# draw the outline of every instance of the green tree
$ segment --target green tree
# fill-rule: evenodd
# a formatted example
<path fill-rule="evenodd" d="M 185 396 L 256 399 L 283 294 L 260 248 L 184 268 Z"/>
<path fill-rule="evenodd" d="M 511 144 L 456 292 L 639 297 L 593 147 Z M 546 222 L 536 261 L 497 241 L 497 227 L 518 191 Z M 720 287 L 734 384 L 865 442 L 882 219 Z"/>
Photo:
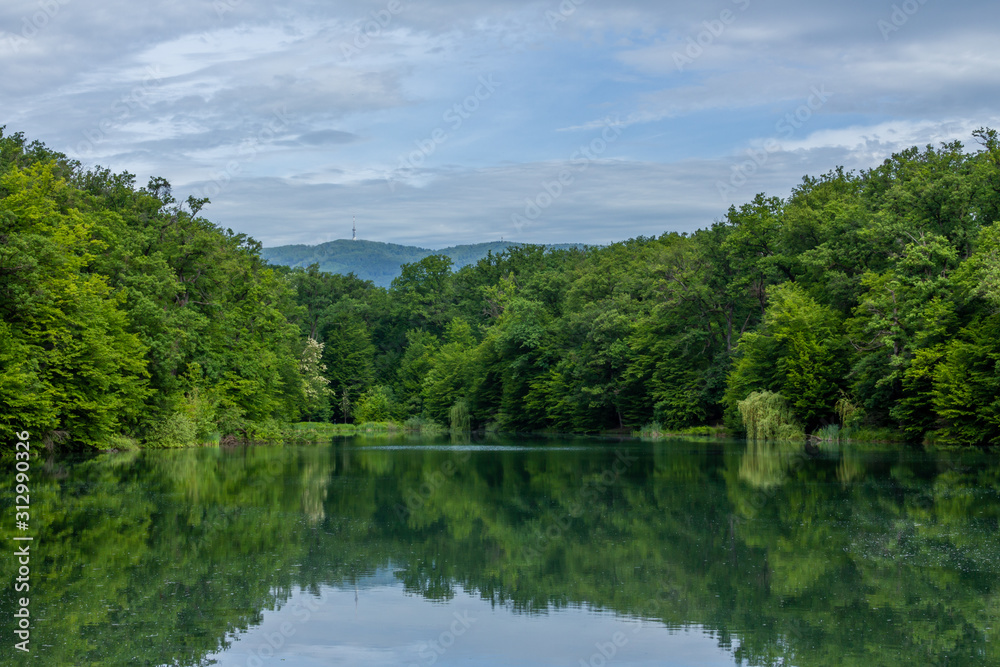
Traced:
<path fill-rule="evenodd" d="M 353 416 L 356 423 L 385 422 L 395 417 L 395 400 L 390 388 L 380 385 L 376 385 L 361 395 L 354 409 Z"/>
<path fill-rule="evenodd" d="M 769 290 L 769 302 L 760 331 L 746 333 L 740 340 L 737 359 L 730 378 L 727 398 L 734 406 L 755 391 L 777 392 L 784 396 L 791 406 L 795 419 L 809 429 L 815 428 L 822 419 L 832 419 L 846 369 L 844 357 L 845 348 L 839 316 L 831 309 L 819 304 L 794 283 L 786 283 Z"/>

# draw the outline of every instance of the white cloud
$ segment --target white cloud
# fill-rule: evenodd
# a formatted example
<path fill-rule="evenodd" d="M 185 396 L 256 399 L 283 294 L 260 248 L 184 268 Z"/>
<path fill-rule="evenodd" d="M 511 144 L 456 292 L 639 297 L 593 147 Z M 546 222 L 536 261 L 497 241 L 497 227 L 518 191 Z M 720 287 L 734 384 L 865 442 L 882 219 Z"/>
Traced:
<path fill-rule="evenodd" d="M 931 145 L 935 147 L 944 142 L 960 141 L 968 145 L 972 139 L 971 134 L 974 129 L 991 124 L 1000 127 L 1000 115 L 985 119 L 958 119 L 914 121 L 891 121 L 865 126 L 851 126 L 843 128 L 819 130 L 811 133 L 801 139 L 782 141 L 782 147 L 787 151 L 835 148 L 852 153 L 870 153 L 874 150 L 877 154 L 887 157 L 893 153 L 909 147 Z"/>
<path fill-rule="evenodd" d="M 822 4 L 725 2 L 718 4 L 629 0 L 608 4 L 585 2 L 552 26 L 545 12 L 560 12 L 557 0 L 505 0 L 414 3 L 410 0 L 356 52 L 344 53 L 387 2 L 242 0 L 220 15 L 210 2 L 178 2 L 155 7 L 111 0 L 98 6 L 70 2 L 15 51 L 8 39 L 38 6 L 30 0 L 13 0 L 0 6 L 0 23 L 12 31 L 0 36 L 0 122 L 93 164 L 171 179 L 181 189 L 201 187 L 217 178 L 228 183 L 205 212 L 268 243 L 322 241 L 346 208 L 365 214 L 374 238 L 438 245 L 522 233 L 525 240 L 606 242 L 612 238 L 703 226 L 760 190 L 784 196 L 804 173 L 822 173 L 839 164 L 867 168 L 902 147 L 969 138 L 971 130 L 1000 120 L 1000 47 L 993 30 L 1000 11 L 995 3 L 927 4 L 885 40 L 877 25 L 892 9 L 857 0 Z M 509 219 L 609 117 L 632 129 L 536 219 L 516 230 Z M 398 159 L 442 124 L 442 112 L 467 96 L 479 75 L 491 73 L 505 83 L 496 96 L 425 161 L 400 169 Z M 728 202 L 717 192 L 748 149 L 776 136 L 783 147 Z M 728 7 L 736 19 L 679 72 L 673 55 Z M 791 135 L 779 131 L 781 119 L 807 101 L 815 85 L 833 92 Z M 238 173 L 224 173 L 235 160 Z M 275 111 L 286 119 L 274 126 Z"/>
<path fill-rule="evenodd" d="M 582 172 L 578 163 L 555 161 L 470 170 L 439 170 L 416 185 L 396 181 L 394 191 L 378 173 L 353 174 L 315 175 L 300 180 L 266 179 L 234 183 L 214 198 L 206 213 L 225 227 L 240 221 L 241 228 L 269 246 L 299 243 L 315 244 L 347 236 L 352 215 L 358 215 L 360 235 L 367 239 L 435 247 L 500 239 L 547 243 L 564 242 L 602 243 L 642 235 L 658 235 L 667 231 L 695 231 L 722 217 L 729 206 L 749 201 L 758 192 L 785 197 L 804 175 L 823 173 L 840 164 L 853 170 L 875 166 L 883 157 L 859 152 L 856 147 L 816 143 L 770 154 L 765 165 L 723 197 L 718 184 L 730 184 L 731 168 L 744 163 L 747 157 L 738 154 L 724 159 L 692 159 L 672 164 L 615 160 L 591 161 Z M 572 183 L 561 187 L 555 185 L 562 171 L 572 175 Z M 185 187 L 205 187 L 202 182 Z"/>

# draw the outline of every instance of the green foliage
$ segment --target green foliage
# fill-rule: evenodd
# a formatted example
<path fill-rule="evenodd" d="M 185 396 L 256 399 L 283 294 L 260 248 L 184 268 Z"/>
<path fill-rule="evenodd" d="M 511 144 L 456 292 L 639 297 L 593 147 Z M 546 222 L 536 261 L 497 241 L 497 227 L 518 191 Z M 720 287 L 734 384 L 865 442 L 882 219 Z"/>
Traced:
<path fill-rule="evenodd" d="M 899 152 L 872 170 L 807 176 L 786 200 L 760 194 L 703 230 L 628 240 L 603 247 L 485 246 L 462 256 L 422 251 L 403 264 L 388 289 L 354 276 L 321 271 L 316 247 L 274 254 L 275 260 L 310 264 L 292 269 L 264 264 L 259 244 L 198 216 L 206 201 L 176 202 L 168 182 L 157 177 L 138 189 L 131 174 L 89 170 L 18 135 L 0 136 L 0 423 L 99 447 L 118 438 L 153 445 L 270 437 L 297 419 L 382 422 L 413 417 L 445 425 L 461 400 L 471 426 L 523 431 L 628 432 L 655 421 L 667 433 L 723 424 L 735 433 L 745 428 L 738 406 L 754 394 L 784 396 L 793 423 L 810 433 L 838 423 L 847 432 L 893 433 L 914 443 L 929 437 L 950 444 L 987 444 L 1000 442 L 1000 222 L 1000 143 L 993 129 L 974 132 L 980 150 L 967 151 L 959 142 Z M 359 242 L 339 249 L 362 257 L 377 245 Z"/>
<path fill-rule="evenodd" d="M 360 398 L 354 409 L 353 416 L 356 424 L 361 424 L 371 422 L 388 422 L 394 415 L 394 397 L 390 388 L 378 384 L 365 392 Z"/>
<path fill-rule="evenodd" d="M 395 309 L 394 315 L 406 324 L 407 328 L 422 328 L 437 334 L 442 333 L 444 326 L 449 319 L 447 313 L 451 300 L 451 259 L 443 255 L 430 255 L 413 264 L 402 265 L 400 276 L 392 281 L 391 292 Z"/>
<path fill-rule="evenodd" d="M 468 433 L 471 429 L 471 423 L 468 408 L 466 401 L 460 399 L 451 407 L 450 414 L 451 433 Z"/>
<path fill-rule="evenodd" d="M 438 423 L 418 416 L 414 416 L 407 419 L 403 424 L 404 430 L 409 433 L 431 436 L 441 435 L 447 432 L 447 429 Z"/>
<path fill-rule="evenodd" d="M 355 424 L 346 424 L 319 422 L 303 422 L 290 425 L 286 431 L 285 439 L 296 442 L 319 442 L 328 441 L 330 437 L 355 435 L 357 431 Z"/>
<path fill-rule="evenodd" d="M 702 426 L 698 426 L 675 429 L 667 429 L 657 421 L 644 426 L 638 431 L 632 434 L 644 439 L 654 440 L 662 438 L 699 436 L 704 437 L 715 437 L 719 438 L 728 436 L 724 427 Z"/>
<path fill-rule="evenodd" d="M 44 386 L 38 372 L 38 361 L 30 356 L 31 349 L 23 342 L 14 337 L 9 325 L 5 322 L 0 321 L 0 394 L 3 411 L 0 415 L 3 426 L 3 436 L 7 442 L 13 441 L 15 433 L 28 428 L 51 427 L 57 423 L 57 414 L 51 399 L 44 390 Z"/>
<path fill-rule="evenodd" d="M 739 413 L 747 433 L 748 439 L 755 441 L 782 440 L 800 440 L 805 436 L 802 427 L 796 423 L 792 407 L 780 393 L 763 391 L 753 393 L 737 403 Z"/>
<path fill-rule="evenodd" d="M 864 411 L 853 403 L 849 398 L 843 396 L 836 401 L 835 408 L 840 421 L 841 427 L 847 428 L 862 422 L 864 417 Z"/>
<path fill-rule="evenodd" d="M 148 444 L 153 447 L 182 447 L 195 445 L 197 431 L 195 423 L 183 412 L 174 412 L 167 419 L 155 425 L 147 437 Z"/>
<path fill-rule="evenodd" d="M 327 368 L 326 375 L 331 390 L 335 392 L 346 391 L 354 398 L 373 382 L 374 378 L 373 360 L 375 349 L 370 340 L 369 330 L 362 319 L 354 313 L 347 311 L 336 314 L 334 319 L 324 324 L 320 330 L 323 342 L 322 363 Z"/>
<path fill-rule="evenodd" d="M 25 396 L 11 396 L 5 415 L 20 417 L 19 427 L 35 432 L 65 430 L 77 441 L 94 446 L 118 432 L 122 421 L 137 417 L 149 392 L 143 360 L 146 348 L 139 336 L 130 331 L 130 321 L 124 310 L 125 295 L 114 290 L 107 277 L 92 272 L 96 253 L 108 247 L 100 238 L 108 221 L 102 216 L 77 210 L 69 201 L 76 193 L 57 176 L 56 164 L 46 163 L 11 169 L 0 178 L 0 189 L 7 194 L 0 202 L 1 233 L 15 250 L 4 254 L 9 268 L 2 290 L 18 300 L 9 304 L 5 319 L 8 324 L 0 337 L 6 339 L 7 354 L 16 353 L 21 359 L 11 358 L 15 368 L 6 373 L 14 391 L 32 388 Z M 27 399 L 40 405 L 29 411 L 16 407 Z"/>
<path fill-rule="evenodd" d="M 434 354 L 437 349 L 438 339 L 430 333 L 420 330 L 412 330 L 406 333 L 406 349 L 401 359 L 397 375 L 400 396 L 407 414 L 420 415 L 423 411 L 423 383 L 434 363 Z"/>
<path fill-rule="evenodd" d="M 321 362 L 324 345 L 312 338 L 308 338 L 302 354 L 299 368 L 302 378 L 304 399 L 303 412 L 317 417 L 325 421 L 330 417 L 329 399 L 333 393 L 329 386 L 330 381 L 326 376 L 327 366 Z"/>
<path fill-rule="evenodd" d="M 745 333 L 739 342 L 737 359 L 730 377 L 727 399 L 733 406 L 755 391 L 774 392 L 789 397 L 794 420 L 810 429 L 824 418 L 832 417 L 846 370 L 844 345 L 839 318 L 833 310 L 819 304 L 794 283 L 785 283 L 769 289 L 769 302 L 759 331 Z"/>
<path fill-rule="evenodd" d="M 5 428 L 28 429 L 41 439 L 104 449 L 124 443 L 169 446 L 216 441 L 222 436 L 261 437 L 275 433 L 274 425 L 296 418 L 305 398 L 305 378 L 299 361 L 304 339 L 288 319 L 298 311 L 289 284 L 259 259 L 259 244 L 196 216 L 204 202 L 189 201 L 189 211 L 175 204 L 168 182 L 152 178 L 147 188 L 136 188 L 132 174 L 113 174 L 101 168 L 89 171 L 38 144 L 26 144 L 22 136 L 0 134 L 0 422 Z"/>
<path fill-rule="evenodd" d="M 977 131 L 982 150 L 970 152 L 957 143 L 900 152 L 875 169 L 857 173 L 837 169 L 819 177 L 806 177 L 786 200 L 762 195 L 728 211 L 722 220 L 693 234 L 634 239 L 600 248 L 549 250 L 535 246 L 511 247 L 453 272 L 448 257 L 431 255 L 405 267 L 385 295 L 373 287 L 350 303 L 376 303 L 362 316 L 374 349 L 370 385 L 393 386 L 404 413 L 449 423 L 451 407 L 464 399 L 472 424 L 500 430 L 629 431 L 654 421 L 669 434 L 722 423 L 735 433 L 745 430 L 738 405 L 754 394 L 784 396 L 796 436 L 838 424 L 844 431 L 919 441 L 930 434 L 946 442 L 993 443 L 1000 407 L 995 406 L 997 330 L 991 318 L 1000 301 L 1000 237 L 993 222 L 1000 214 L 1000 151 L 993 131 Z"/>
<path fill-rule="evenodd" d="M 475 264 L 485 258 L 525 247 L 521 244 L 498 241 L 448 247 L 436 251 L 410 246 L 361 240 L 354 241 L 343 239 L 311 246 L 301 245 L 282 246 L 262 249 L 262 256 L 271 263 L 296 267 L 316 266 L 318 270 L 331 274 L 355 275 L 361 280 L 386 288 L 399 276 L 401 265 L 417 262 L 426 257 L 434 254 L 447 256 L 456 269 Z M 554 244 L 546 247 L 558 249 L 573 247 L 577 244 Z"/>
<path fill-rule="evenodd" d="M 425 415 L 434 421 L 441 423 L 449 423 L 452 406 L 469 392 L 472 382 L 475 350 L 470 325 L 463 320 L 455 318 L 449 323 L 444 337 L 446 342 L 428 359 L 429 365 L 421 386 L 421 398 Z"/>

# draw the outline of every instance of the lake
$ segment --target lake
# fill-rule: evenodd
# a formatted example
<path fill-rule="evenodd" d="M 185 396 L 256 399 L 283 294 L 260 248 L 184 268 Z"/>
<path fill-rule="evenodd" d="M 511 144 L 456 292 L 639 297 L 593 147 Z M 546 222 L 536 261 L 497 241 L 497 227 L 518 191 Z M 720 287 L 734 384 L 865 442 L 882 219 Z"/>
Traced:
<path fill-rule="evenodd" d="M 501 437 L 481 440 L 350 438 L 326 444 L 130 452 L 35 462 L 32 467 L 31 654 L 13 651 L 16 559 L 2 558 L 0 663 L 50 665 L 220 665 L 232 667 L 347 665 L 622 665 L 1000 665 L 1000 467 L 996 456 L 975 451 L 928 452 L 860 445 L 803 446 L 679 439 L 653 443 L 634 440 Z M 2 538 L 12 555 L 13 490 L 4 484 Z"/>

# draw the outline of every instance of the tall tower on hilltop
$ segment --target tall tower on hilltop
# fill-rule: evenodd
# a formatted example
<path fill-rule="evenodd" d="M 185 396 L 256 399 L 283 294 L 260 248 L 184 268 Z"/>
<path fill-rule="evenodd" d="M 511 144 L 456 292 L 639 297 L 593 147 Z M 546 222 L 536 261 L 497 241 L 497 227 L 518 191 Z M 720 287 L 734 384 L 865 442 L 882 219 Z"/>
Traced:
<path fill-rule="evenodd" d="M 357 240 L 356 231 L 356 216 L 353 217 L 352 237 L 352 241 L 356 241 Z"/>

